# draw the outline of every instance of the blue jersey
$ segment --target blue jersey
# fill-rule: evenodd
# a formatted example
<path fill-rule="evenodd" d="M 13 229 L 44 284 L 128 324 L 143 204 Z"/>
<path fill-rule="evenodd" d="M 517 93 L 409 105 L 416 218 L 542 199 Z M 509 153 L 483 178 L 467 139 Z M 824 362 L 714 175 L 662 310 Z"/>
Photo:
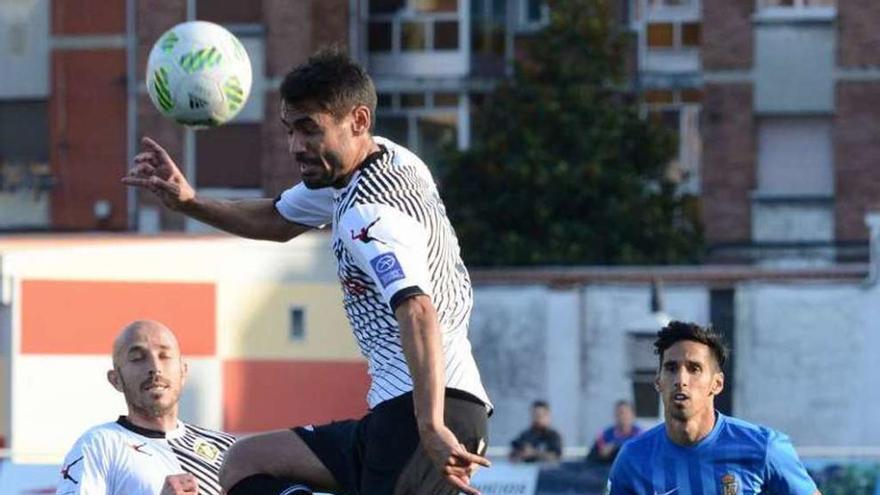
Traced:
<path fill-rule="evenodd" d="M 799 459 L 788 437 L 771 429 L 716 413 L 716 424 L 708 436 L 692 447 L 684 447 L 674 444 L 669 438 L 662 424 L 631 440 L 624 445 L 612 468 L 608 484 L 608 494 L 613 495 L 746 495 L 757 494 L 780 495 L 813 495 L 818 489 Z"/>

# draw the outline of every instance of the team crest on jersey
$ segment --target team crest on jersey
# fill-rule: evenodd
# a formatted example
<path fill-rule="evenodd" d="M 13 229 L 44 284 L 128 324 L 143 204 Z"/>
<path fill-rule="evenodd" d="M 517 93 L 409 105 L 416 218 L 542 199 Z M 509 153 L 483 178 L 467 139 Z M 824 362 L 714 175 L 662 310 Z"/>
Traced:
<path fill-rule="evenodd" d="M 721 479 L 723 490 L 723 495 L 736 495 L 739 493 L 737 480 L 735 476 L 730 473 L 726 473 Z"/>
<path fill-rule="evenodd" d="M 201 458 L 209 462 L 213 462 L 219 458 L 220 452 L 219 448 L 213 444 L 202 439 L 196 439 L 193 446 L 193 451 Z"/>

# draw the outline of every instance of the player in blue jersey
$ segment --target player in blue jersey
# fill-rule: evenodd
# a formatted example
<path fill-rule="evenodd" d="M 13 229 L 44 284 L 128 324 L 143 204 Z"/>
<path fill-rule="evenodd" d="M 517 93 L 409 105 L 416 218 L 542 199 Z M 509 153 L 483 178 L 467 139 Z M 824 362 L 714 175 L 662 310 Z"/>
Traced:
<path fill-rule="evenodd" d="M 724 375 L 721 370 L 727 357 L 727 350 L 719 334 L 691 323 L 672 322 L 659 332 L 655 347 L 660 359 L 660 366 L 655 384 L 664 404 L 665 422 L 625 444 L 612 467 L 607 492 L 611 495 L 739 495 L 760 494 L 779 495 L 821 495 L 794 450 L 787 436 L 774 430 L 720 414 L 714 407 L 714 399 L 724 388 Z"/>

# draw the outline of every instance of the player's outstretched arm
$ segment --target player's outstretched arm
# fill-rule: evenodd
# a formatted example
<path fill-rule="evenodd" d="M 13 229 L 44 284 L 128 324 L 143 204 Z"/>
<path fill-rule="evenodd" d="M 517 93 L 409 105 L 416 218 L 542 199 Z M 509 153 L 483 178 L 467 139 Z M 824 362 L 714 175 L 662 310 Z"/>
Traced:
<path fill-rule="evenodd" d="M 489 460 L 467 450 L 444 423 L 444 396 L 445 392 L 442 345 L 436 311 L 429 297 L 424 294 L 405 299 L 396 309 L 395 315 L 400 327 L 402 346 L 413 381 L 415 412 L 422 446 L 448 482 L 466 494 L 479 495 L 479 491 L 470 486 L 470 478 L 478 466 L 490 466 Z"/>
<path fill-rule="evenodd" d="M 122 184 L 149 190 L 169 209 L 180 212 L 205 223 L 238 236 L 256 239 L 284 242 L 312 228 L 286 220 L 277 212 L 272 199 L 223 200 L 200 197 L 193 188 L 164 148 L 149 137 L 143 137 L 142 142 L 142 150 L 134 159 L 134 163 L 128 174 L 122 178 Z"/>

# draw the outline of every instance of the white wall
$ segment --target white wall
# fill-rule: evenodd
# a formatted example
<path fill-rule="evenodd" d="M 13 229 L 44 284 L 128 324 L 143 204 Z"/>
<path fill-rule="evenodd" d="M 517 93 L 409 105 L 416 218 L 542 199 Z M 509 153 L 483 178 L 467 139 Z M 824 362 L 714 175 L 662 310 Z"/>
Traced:
<path fill-rule="evenodd" d="M 880 418 L 880 387 L 876 383 L 880 368 L 880 287 L 867 287 L 860 282 L 742 282 L 735 287 L 735 367 L 734 414 L 747 420 L 767 425 L 789 434 L 798 446 L 821 447 L 880 447 L 880 434 L 874 418 Z M 504 447 L 529 423 L 529 406 L 535 398 L 547 399 L 551 404 L 555 425 L 562 433 L 566 446 L 588 446 L 597 432 L 612 421 L 613 403 L 620 399 L 632 399 L 627 334 L 650 323 L 649 286 L 603 284 L 557 290 L 540 285 L 512 286 L 476 285 L 471 337 L 484 381 L 497 410 L 490 422 L 490 445 Z M 667 286 L 664 291 L 665 310 L 672 318 L 710 324 L 710 289 L 707 285 Z"/>
<path fill-rule="evenodd" d="M 880 300 L 877 289 L 865 290 L 858 284 L 778 284 L 752 283 L 739 286 L 736 302 L 737 340 L 737 386 L 734 399 L 735 413 L 745 419 L 767 424 L 788 433 L 796 444 L 814 446 L 880 446 L 880 436 L 874 418 L 880 417 L 880 392 L 875 380 L 880 374 L 877 304 Z"/>
<path fill-rule="evenodd" d="M 475 304 L 470 333 L 475 353 L 485 384 L 496 407 L 495 415 L 490 420 L 490 443 L 494 446 L 505 446 L 530 423 L 529 406 L 536 399 L 548 400 L 552 409 L 554 426 L 561 432 L 566 446 L 584 446 L 612 419 L 613 404 L 621 398 L 632 399 L 626 345 L 627 333 L 634 330 L 652 330 L 642 327 L 650 313 L 650 289 L 648 285 L 597 285 L 584 288 L 552 289 L 540 285 L 510 286 L 477 285 L 475 289 Z M 702 322 L 707 322 L 709 309 L 708 290 L 702 287 L 667 287 L 665 292 L 667 312 L 677 318 Z"/>
<path fill-rule="evenodd" d="M 645 323 L 651 321 L 650 306 L 650 287 L 646 285 L 592 285 L 585 288 L 584 312 L 586 317 L 581 371 L 582 391 L 580 396 L 581 410 L 581 424 L 577 439 L 583 445 L 590 444 L 597 433 L 613 421 L 613 405 L 619 399 L 633 400 L 627 346 L 627 334 L 633 331 L 658 331 L 659 327 L 647 328 Z M 709 322 L 709 292 L 707 288 L 696 286 L 667 286 L 664 291 L 665 312 L 675 319 L 705 323 Z"/>

